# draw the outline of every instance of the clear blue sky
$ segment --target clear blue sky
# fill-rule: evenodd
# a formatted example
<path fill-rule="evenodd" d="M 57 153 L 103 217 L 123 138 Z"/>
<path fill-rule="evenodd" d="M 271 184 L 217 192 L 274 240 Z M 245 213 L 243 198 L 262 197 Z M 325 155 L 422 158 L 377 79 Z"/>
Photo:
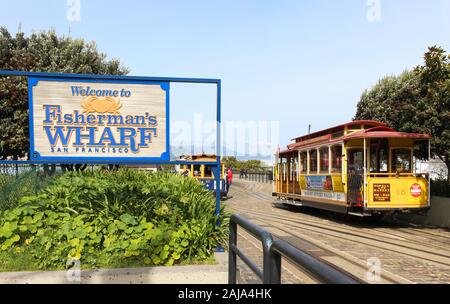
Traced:
<path fill-rule="evenodd" d="M 223 82 L 223 120 L 280 120 L 280 143 L 284 145 L 293 137 L 304 134 L 310 122 L 313 131 L 349 121 L 354 114 L 357 102 L 363 90 L 375 84 L 380 77 L 399 73 L 422 62 L 422 56 L 427 46 L 436 44 L 450 50 L 450 0 L 381 0 L 380 21 L 371 23 L 367 18 L 368 6 L 366 0 L 255 1 L 153 1 L 81 0 L 81 21 L 69 22 L 66 17 L 68 7 L 65 0 L 40 1 L 28 0 L 8 1 L 0 0 L 0 23 L 14 33 L 20 24 L 25 33 L 52 28 L 60 34 L 70 35 L 96 41 L 100 50 L 110 57 L 118 57 L 130 70 L 132 75 L 221 78 Z"/>

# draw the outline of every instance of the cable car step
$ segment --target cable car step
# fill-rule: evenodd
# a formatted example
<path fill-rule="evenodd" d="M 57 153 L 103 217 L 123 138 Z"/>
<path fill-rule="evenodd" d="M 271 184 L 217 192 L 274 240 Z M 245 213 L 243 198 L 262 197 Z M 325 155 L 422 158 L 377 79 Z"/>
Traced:
<path fill-rule="evenodd" d="M 303 206 L 302 202 L 298 201 L 294 201 L 286 200 L 282 202 L 284 203 L 282 204 L 286 204 L 296 206 Z"/>
<path fill-rule="evenodd" d="M 367 214 L 352 212 L 348 212 L 349 216 L 350 215 L 361 217 L 371 216 L 371 214 Z"/>

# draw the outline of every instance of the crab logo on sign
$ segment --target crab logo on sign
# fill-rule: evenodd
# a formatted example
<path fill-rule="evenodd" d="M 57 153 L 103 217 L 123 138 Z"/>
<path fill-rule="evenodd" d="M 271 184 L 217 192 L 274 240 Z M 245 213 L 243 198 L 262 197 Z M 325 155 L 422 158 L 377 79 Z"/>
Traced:
<path fill-rule="evenodd" d="M 82 100 L 84 101 L 81 104 L 84 109 L 83 113 L 107 113 L 120 114 L 119 110 L 123 107 L 122 106 L 119 99 L 117 99 L 117 100 L 112 97 L 107 97 L 103 99 L 98 98 L 94 96 L 92 96 Z"/>
<path fill-rule="evenodd" d="M 411 195 L 416 198 L 420 196 L 421 196 L 422 192 L 421 186 L 419 184 L 415 183 L 416 184 L 411 185 L 410 190 Z"/>

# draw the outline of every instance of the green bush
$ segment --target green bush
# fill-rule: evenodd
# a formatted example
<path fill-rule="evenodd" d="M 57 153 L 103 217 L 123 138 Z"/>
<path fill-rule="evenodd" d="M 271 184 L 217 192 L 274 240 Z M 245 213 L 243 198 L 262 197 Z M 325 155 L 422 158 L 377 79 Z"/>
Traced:
<path fill-rule="evenodd" d="M 137 265 L 170 265 L 210 259 L 218 246 L 224 244 L 227 233 L 227 216 L 222 208 L 219 216 L 215 216 L 215 198 L 195 180 L 168 173 L 148 173 L 140 171 L 123 170 L 115 172 L 68 173 L 57 178 L 52 185 L 35 195 L 23 197 L 18 207 L 0 212 L 0 249 L 12 259 L 16 256 L 28 256 L 34 263 L 27 268 L 40 269 L 65 269 L 68 259 L 79 259 L 83 268 L 114 267 Z M 0 269 L 8 269 L 7 263 L 0 261 Z M 215 226 L 218 221 L 223 224 L 219 227 Z"/>
<path fill-rule="evenodd" d="M 17 206 L 20 200 L 23 196 L 36 194 L 43 189 L 49 185 L 55 177 L 43 176 L 39 176 L 36 171 L 36 168 L 29 168 L 28 171 L 22 172 L 17 175 L 13 174 L 0 174 L 0 210 L 4 210 L 11 209 Z"/>
<path fill-rule="evenodd" d="M 431 195 L 434 196 L 450 197 L 450 185 L 448 181 L 444 179 L 440 180 L 431 180 Z"/>

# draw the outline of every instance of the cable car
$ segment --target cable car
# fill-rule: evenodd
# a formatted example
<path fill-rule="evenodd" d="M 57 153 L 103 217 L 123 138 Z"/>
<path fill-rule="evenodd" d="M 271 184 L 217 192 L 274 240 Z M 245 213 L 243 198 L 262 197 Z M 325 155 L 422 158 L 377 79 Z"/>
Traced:
<path fill-rule="evenodd" d="M 381 122 L 365 120 L 351 122 L 293 139 L 285 150 L 277 152 L 274 168 L 274 185 L 273 194 L 287 206 L 307 206 L 352 215 L 380 218 L 387 213 L 426 209 L 430 207 L 430 174 L 415 171 L 417 159 L 414 155 L 414 148 L 422 142 L 428 145 L 428 160 L 430 156 L 430 135 L 398 132 Z"/>
<path fill-rule="evenodd" d="M 212 166 L 201 164 L 190 164 L 188 165 L 180 165 L 177 169 L 178 173 L 187 176 L 197 179 L 200 182 L 204 184 L 204 188 L 214 192 L 216 188 L 216 182 L 214 178 L 214 171 Z M 202 155 L 197 155 L 182 157 L 179 159 L 192 162 L 216 162 L 216 156 L 214 155 L 200 154 Z M 229 189 L 226 177 L 224 164 L 221 162 L 221 172 L 220 183 L 221 197 L 226 197 Z"/>

